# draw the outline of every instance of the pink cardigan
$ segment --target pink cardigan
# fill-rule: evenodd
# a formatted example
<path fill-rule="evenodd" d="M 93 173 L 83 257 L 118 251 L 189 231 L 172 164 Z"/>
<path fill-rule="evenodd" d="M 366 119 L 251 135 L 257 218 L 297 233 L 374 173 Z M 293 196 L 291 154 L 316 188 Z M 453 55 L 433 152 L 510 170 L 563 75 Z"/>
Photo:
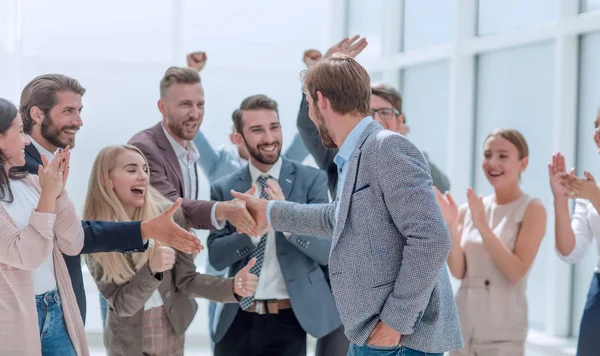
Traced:
<path fill-rule="evenodd" d="M 40 333 L 31 271 L 35 270 L 46 259 L 53 244 L 52 251 L 56 278 L 67 328 L 77 355 L 89 355 L 85 331 L 67 268 L 61 253 L 69 255 L 78 255 L 83 247 L 84 235 L 82 226 L 73 204 L 65 193 L 57 201 L 55 214 L 46 214 L 32 211 L 29 224 L 23 231 L 19 231 L 5 209 L 0 204 L 0 356 L 41 356 Z M 41 193 L 38 177 L 34 175 L 29 175 L 22 179 L 32 186 Z M 14 205 L 19 203 L 19 197 L 15 197 Z"/>

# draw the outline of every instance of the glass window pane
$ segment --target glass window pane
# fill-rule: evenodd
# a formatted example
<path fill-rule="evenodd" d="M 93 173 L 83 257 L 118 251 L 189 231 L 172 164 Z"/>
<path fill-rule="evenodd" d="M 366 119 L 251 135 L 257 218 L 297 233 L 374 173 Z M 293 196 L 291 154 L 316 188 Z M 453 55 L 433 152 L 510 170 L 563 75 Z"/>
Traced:
<path fill-rule="evenodd" d="M 594 124 L 600 103 L 598 99 L 600 92 L 600 83 L 597 79 L 600 75 L 600 68 L 598 64 L 598 56 L 600 56 L 600 32 L 581 37 L 579 99 L 578 135 L 577 144 L 577 162 L 576 167 L 578 175 L 582 176 L 584 170 L 590 171 L 596 178 L 600 177 L 598 150 L 593 140 Z M 590 282 L 596 263 L 597 254 L 595 246 L 591 246 L 583 259 L 575 265 L 573 288 L 572 330 L 578 335 L 579 325 L 585 304 Z M 573 166 L 573 162 L 567 162 L 568 169 Z"/>
<path fill-rule="evenodd" d="M 486 35 L 513 30 L 525 27 L 556 21 L 558 16 L 558 0 L 504 0 L 500 1 L 496 0 L 479 0 L 478 35 Z"/>
<path fill-rule="evenodd" d="M 368 57 L 380 57 L 383 53 L 383 46 L 385 26 L 385 7 L 386 1 L 382 0 L 349 0 L 348 5 L 348 36 L 353 36 L 357 34 L 367 38 L 369 44 L 360 56 Z"/>
<path fill-rule="evenodd" d="M 437 166 L 444 173 L 448 173 L 447 160 L 449 105 L 449 62 L 442 62 L 418 66 L 404 70 L 402 90 L 403 98 L 403 112 L 410 130 L 407 136 L 420 150 L 428 155 L 429 160 Z"/>
<path fill-rule="evenodd" d="M 537 45 L 481 55 L 478 62 L 475 155 L 475 190 L 480 195 L 488 195 L 494 193 L 481 168 L 481 161 L 484 140 L 491 131 L 497 128 L 516 128 L 526 137 L 530 153 L 528 170 L 523 174 L 521 187 L 527 194 L 541 199 L 546 207 L 552 207 L 552 197 L 548 185 L 547 164 L 553 152 L 552 141 L 553 130 L 552 128 L 553 106 L 548 104 L 553 102 L 554 78 L 554 44 L 547 42 Z M 546 321 L 546 275 L 548 244 L 553 244 L 553 226 L 549 223 L 547 227 L 546 236 L 539 251 L 528 278 L 528 294 L 530 327 L 543 329 Z M 464 195 L 461 201 L 467 201 Z"/>
<path fill-rule="evenodd" d="M 452 17 L 454 1 L 440 0 L 405 0 L 404 19 L 404 51 L 440 44 L 451 41 L 452 31 Z"/>
<path fill-rule="evenodd" d="M 581 5 L 581 12 L 586 12 L 598 10 L 600 9 L 600 0 L 581 0 L 580 7 Z"/>

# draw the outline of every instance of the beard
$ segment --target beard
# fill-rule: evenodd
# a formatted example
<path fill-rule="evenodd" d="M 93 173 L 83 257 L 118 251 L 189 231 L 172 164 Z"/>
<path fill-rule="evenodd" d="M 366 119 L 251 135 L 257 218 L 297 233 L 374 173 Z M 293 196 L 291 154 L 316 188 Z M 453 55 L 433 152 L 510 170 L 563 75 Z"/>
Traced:
<path fill-rule="evenodd" d="M 176 136 L 186 141 L 190 141 L 194 139 L 200 127 L 200 123 L 198 123 L 192 133 L 188 130 L 184 129 L 184 125 L 186 125 L 197 120 L 187 120 L 179 121 L 171 119 L 167 119 L 167 124 L 171 132 Z"/>
<path fill-rule="evenodd" d="M 71 139 L 64 139 L 62 141 L 60 136 L 63 130 L 76 130 L 76 131 L 80 128 L 76 126 L 68 126 L 58 127 L 54 122 L 49 115 L 44 115 L 44 119 L 41 125 L 41 134 L 48 142 L 54 146 L 63 148 L 68 145 L 71 149 L 75 147 L 75 136 Z"/>
<path fill-rule="evenodd" d="M 250 147 L 247 143 L 246 146 L 250 157 L 251 157 L 258 162 L 262 164 L 268 165 L 272 165 L 279 159 L 281 152 L 281 142 L 272 142 L 274 143 L 264 144 L 259 145 L 256 147 Z M 273 144 L 277 144 L 277 148 L 273 153 L 277 153 L 272 157 L 264 153 L 259 149 L 263 146 L 269 146 Z"/>
<path fill-rule="evenodd" d="M 317 124 L 317 129 L 321 137 L 322 143 L 325 148 L 337 148 L 337 146 L 332 138 L 328 128 L 325 122 L 325 120 L 319 109 L 315 106 L 315 113 Z"/>

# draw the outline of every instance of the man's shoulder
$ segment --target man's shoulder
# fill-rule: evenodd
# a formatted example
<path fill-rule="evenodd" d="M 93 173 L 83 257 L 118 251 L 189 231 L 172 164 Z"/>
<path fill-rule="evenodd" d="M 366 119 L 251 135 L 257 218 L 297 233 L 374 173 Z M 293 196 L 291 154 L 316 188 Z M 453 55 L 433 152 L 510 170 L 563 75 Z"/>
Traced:
<path fill-rule="evenodd" d="M 154 131 L 154 126 L 143 130 L 135 134 L 129 139 L 128 144 L 136 146 L 141 149 L 142 148 L 151 148 L 152 146 L 156 146 L 156 143 Z"/>
<path fill-rule="evenodd" d="M 244 169 L 248 168 L 244 167 L 226 175 L 214 181 L 212 184 L 213 187 L 219 190 L 228 191 L 235 183 L 238 180 Z"/>
<path fill-rule="evenodd" d="M 320 174 L 325 174 L 325 172 L 320 169 L 306 165 L 302 163 L 293 160 L 287 159 L 287 163 L 288 161 L 294 168 L 297 171 L 304 175 L 311 176 L 316 176 Z"/>

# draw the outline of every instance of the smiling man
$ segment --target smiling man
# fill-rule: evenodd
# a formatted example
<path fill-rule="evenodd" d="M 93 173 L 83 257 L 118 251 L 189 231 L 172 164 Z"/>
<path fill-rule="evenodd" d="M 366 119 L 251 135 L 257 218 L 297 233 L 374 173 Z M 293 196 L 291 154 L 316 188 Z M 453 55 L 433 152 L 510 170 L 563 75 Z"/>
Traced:
<path fill-rule="evenodd" d="M 85 89 L 76 79 L 60 74 L 45 74 L 37 77 L 26 85 L 21 95 L 20 110 L 25 133 L 29 136 L 31 144 L 26 147 L 26 164 L 22 169 L 36 175 L 42 162 L 42 154 L 51 162 L 57 148 L 74 147 L 76 134 L 83 124 L 80 114 L 83 108 L 82 97 L 85 93 Z M 142 222 L 125 222 L 121 223 L 94 221 L 82 221 L 85 237 L 82 253 L 117 252 L 128 253 L 145 251 L 147 246 L 144 240 L 153 238 L 184 251 L 200 251 L 200 244 L 194 235 L 187 232 L 174 223 L 172 217 L 163 214 L 157 218 Z M 67 266 L 82 318 L 85 324 L 86 314 L 86 298 L 83 281 L 80 256 L 70 256 L 64 255 L 64 259 Z"/>

